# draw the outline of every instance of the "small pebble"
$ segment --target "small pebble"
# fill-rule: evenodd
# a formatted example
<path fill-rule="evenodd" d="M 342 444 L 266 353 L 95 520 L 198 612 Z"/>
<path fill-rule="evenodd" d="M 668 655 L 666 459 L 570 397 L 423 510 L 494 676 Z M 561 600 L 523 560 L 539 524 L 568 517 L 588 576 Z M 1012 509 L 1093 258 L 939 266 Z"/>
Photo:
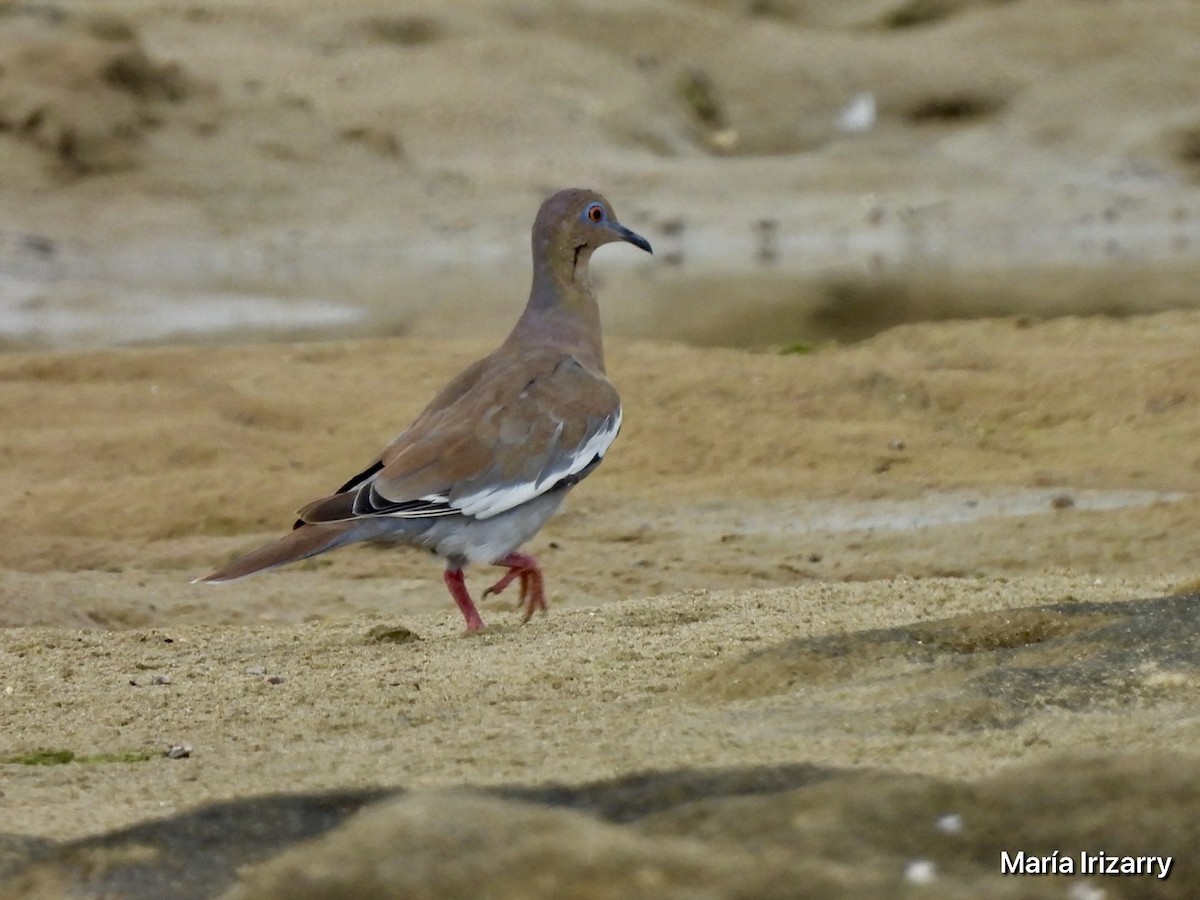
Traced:
<path fill-rule="evenodd" d="M 190 757 L 192 750 L 191 744 L 182 743 L 180 744 L 172 745 L 165 754 L 168 759 L 177 759 Z"/>
<path fill-rule="evenodd" d="M 245 669 L 244 673 L 249 676 L 262 676 L 266 674 L 265 666 L 250 666 Z"/>
<path fill-rule="evenodd" d="M 911 860 L 905 867 L 904 876 L 905 880 L 912 884 L 923 885 L 932 883 L 937 878 L 936 867 L 933 861 L 925 859 Z"/>
<path fill-rule="evenodd" d="M 778 259 L 779 251 L 777 236 L 778 228 L 778 222 L 773 219 L 762 219 L 755 223 L 754 228 L 757 234 L 758 240 L 757 258 L 761 263 L 772 263 Z"/>
<path fill-rule="evenodd" d="M 266 679 L 267 683 L 274 685 L 278 685 L 284 683 L 285 679 L 283 676 L 277 675 L 273 675 Z"/>
<path fill-rule="evenodd" d="M 958 814 L 947 814 L 938 818 L 935 824 L 938 830 L 948 834 L 961 834 L 964 829 L 964 821 L 962 816 Z"/>
<path fill-rule="evenodd" d="M 404 626 L 394 626 L 380 625 L 372 628 L 367 635 L 368 640 L 381 643 L 403 644 L 422 640 L 419 635 Z"/>
<path fill-rule="evenodd" d="M 707 136 L 708 142 L 713 149 L 719 152 L 726 153 L 732 153 L 738 146 L 740 142 L 740 134 L 736 129 L 728 128 L 724 128 L 709 133 Z"/>
<path fill-rule="evenodd" d="M 171 679 L 169 675 L 159 674 L 161 675 L 155 675 L 152 680 L 152 684 L 159 685 L 167 685 L 171 684 Z"/>
<path fill-rule="evenodd" d="M 875 95 L 869 91 L 864 91 L 855 95 L 850 101 L 840 112 L 837 118 L 837 128 L 845 134 L 860 134 L 871 130 L 877 122 L 877 105 Z"/>

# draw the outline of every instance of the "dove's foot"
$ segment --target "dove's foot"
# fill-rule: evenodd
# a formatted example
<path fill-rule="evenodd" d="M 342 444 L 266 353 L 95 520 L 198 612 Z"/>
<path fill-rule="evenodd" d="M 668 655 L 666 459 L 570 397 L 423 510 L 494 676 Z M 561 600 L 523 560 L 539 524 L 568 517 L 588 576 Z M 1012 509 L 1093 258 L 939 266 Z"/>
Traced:
<path fill-rule="evenodd" d="M 516 579 L 520 579 L 520 599 L 524 622 L 528 622 L 535 612 L 546 610 L 543 579 L 540 569 L 534 557 L 513 552 L 497 561 L 493 564 L 510 569 L 503 577 L 484 592 L 485 596 L 500 593 Z"/>

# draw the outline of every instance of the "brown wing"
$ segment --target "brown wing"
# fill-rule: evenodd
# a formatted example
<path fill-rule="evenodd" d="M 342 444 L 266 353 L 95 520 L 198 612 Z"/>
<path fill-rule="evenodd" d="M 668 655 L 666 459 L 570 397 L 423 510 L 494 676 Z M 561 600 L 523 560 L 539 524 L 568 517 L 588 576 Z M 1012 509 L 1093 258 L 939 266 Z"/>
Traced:
<path fill-rule="evenodd" d="M 521 355 L 491 356 L 456 379 L 381 455 L 379 460 L 333 495 L 308 505 L 300 513 L 300 521 L 311 523 L 337 521 L 360 516 L 421 517 L 459 513 L 485 519 L 519 505 L 568 480 L 580 480 L 598 463 L 619 430 L 621 417 L 619 397 L 605 376 L 560 351 L 526 351 Z"/>

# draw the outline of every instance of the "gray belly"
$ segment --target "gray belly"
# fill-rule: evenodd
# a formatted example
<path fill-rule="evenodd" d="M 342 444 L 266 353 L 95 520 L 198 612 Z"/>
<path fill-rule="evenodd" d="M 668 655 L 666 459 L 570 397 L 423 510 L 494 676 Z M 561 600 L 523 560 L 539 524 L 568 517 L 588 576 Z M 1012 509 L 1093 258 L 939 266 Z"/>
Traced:
<path fill-rule="evenodd" d="M 456 566 L 477 563 L 491 564 L 518 548 L 536 534 L 550 517 L 557 511 L 570 488 L 564 487 L 544 494 L 518 507 L 486 519 L 457 515 L 423 519 L 381 517 L 362 522 L 362 531 L 352 539 L 391 541 L 429 550 Z"/>

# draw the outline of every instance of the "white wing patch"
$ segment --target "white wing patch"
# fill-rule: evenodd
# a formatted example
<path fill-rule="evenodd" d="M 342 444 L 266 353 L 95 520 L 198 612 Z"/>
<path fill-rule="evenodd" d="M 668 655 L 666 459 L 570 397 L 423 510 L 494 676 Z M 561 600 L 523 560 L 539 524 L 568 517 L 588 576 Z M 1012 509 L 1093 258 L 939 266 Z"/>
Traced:
<path fill-rule="evenodd" d="M 618 434 L 622 420 L 622 412 L 619 406 L 614 415 L 606 419 L 598 430 L 556 467 L 543 470 L 534 481 L 492 487 L 462 496 L 450 504 L 463 514 L 479 519 L 487 519 L 521 505 L 544 493 L 566 479 L 579 474 L 602 458 Z M 449 498 L 443 496 L 420 497 L 424 501 L 447 503 Z"/>

